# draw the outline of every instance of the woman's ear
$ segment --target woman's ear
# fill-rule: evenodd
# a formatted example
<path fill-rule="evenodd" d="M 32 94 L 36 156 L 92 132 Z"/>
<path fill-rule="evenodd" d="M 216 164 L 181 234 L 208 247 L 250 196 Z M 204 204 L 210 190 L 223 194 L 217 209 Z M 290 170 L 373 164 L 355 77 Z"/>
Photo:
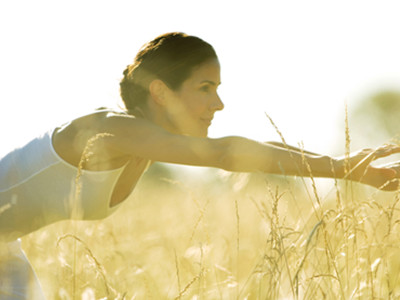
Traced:
<path fill-rule="evenodd" d="M 151 97 L 157 104 L 161 105 L 165 105 L 168 92 L 169 88 L 168 87 L 163 81 L 159 79 L 155 79 L 150 83 L 149 88 L 149 92 Z"/>

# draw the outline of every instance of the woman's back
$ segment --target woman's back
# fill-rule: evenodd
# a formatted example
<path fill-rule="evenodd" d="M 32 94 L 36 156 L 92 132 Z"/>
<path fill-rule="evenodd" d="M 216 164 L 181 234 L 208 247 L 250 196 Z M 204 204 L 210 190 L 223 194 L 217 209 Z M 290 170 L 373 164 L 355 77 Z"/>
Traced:
<path fill-rule="evenodd" d="M 54 148 L 60 157 L 67 162 L 77 167 L 82 163 L 82 156 L 86 154 L 85 151 L 91 153 L 91 157 L 84 162 L 84 169 L 95 171 L 113 169 L 121 167 L 127 163 L 130 157 L 124 155 L 117 149 L 111 147 L 109 142 L 112 137 L 112 129 L 106 127 L 106 119 L 111 116 L 115 116 L 124 113 L 118 113 L 111 110 L 101 110 L 78 118 L 56 129 L 53 134 L 52 141 Z"/>
<path fill-rule="evenodd" d="M 70 218 L 88 220 L 105 218 L 112 213 L 115 209 L 132 191 L 136 183 L 148 164 L 147 160 L 130 157 L 121 158 L 116 151 L 109 150 L 106 139 L 113 137 L 105 132 L 99 131 L 105 118 L 112 112 L 108 111 L 101 111 L 81 117 L 63 126 L 36 138 L 21 148 L 16 149 L 0 160 L 0 206 L 2 211 L 0 215 L 0 228 L 1 236 L 8 240 L 22 236 L 54 222 Z"/>

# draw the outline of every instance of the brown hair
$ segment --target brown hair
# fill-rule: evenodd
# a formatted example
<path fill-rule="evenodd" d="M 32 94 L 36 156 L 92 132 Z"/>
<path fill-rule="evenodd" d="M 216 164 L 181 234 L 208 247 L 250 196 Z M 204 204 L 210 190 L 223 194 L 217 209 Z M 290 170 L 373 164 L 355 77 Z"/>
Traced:
<path fill-rule="evenodd" d="M 174 32 L 161 35 L 143 46 L 136 56 L 134 62 L 123 71 L 124 76 L 120 83 L 120 91 L 121 97 L 127 110 L 132 110 L 136 107 L 143 107 L 149 94 L 149 85 L 153 79 L 160 79 L 173 90 L 179 89 L 181 85 L 191 74 L 193 68 L 212 58 L 217 58 L 216 52 L 210 44 L 197 37 L 178 32 Z"/>

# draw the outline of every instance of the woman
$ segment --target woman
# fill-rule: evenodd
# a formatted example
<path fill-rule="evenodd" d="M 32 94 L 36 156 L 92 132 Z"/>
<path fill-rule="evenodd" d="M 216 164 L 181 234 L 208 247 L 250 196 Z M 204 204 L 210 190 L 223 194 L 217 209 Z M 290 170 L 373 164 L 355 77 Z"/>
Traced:
<path fill-rule="evenodd" d="M 396 177 L 396 171 L 386 168 L 375 168 L 368 165 L 375 159 L 400 151 L 399 147 L 387 146 L 374 150 L 366 150 L 351 155 L 348 162 L 351 172 L 345 173 L 346 161 L 316 154 L 278 143 L 260 143 L 240 137 L 227 137 L 216 139 L 207 138 L 207 132 L 215 113 L 224 107 L 217 93 L 217 89 L 220 84 L 220 68 L 217 56 L 211 45 L 196 37 L 180 33 L 170 33 L 158 37 L 144 46 L 137 55 L 133 64 L 127 67 L 120 85 L 122 99 L 125 105 L 125 111 L 100 110 L 72 121 L 47 133 L 5 156 L 0 162 L 0 233 L 4 241 L 11 241 L 56 221 L 70 218 L 87 220 L 100 219 L 109 215 L 130 195 L 138 180 L 150 163 L 156 161 L 190 165 L 215 167 L 231 171 L 248 172 L 258 171 L 277 174 L 309 176 L 308 165 L 315 177 L 346 178 L 362 182 L 379 188 Z M 384 189 L 391 190 L 397 189 L 397 183 L 388 183 Z M 11 248 L 17 245 L 9 242 Z"/>

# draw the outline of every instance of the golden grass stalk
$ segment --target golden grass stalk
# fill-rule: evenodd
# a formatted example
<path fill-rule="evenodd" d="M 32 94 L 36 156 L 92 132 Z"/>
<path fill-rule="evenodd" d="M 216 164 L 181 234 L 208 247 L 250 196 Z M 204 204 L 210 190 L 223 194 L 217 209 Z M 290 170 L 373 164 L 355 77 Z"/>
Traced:
<path fill-rule="evenodd" d="M 85 165 L 93 155 L 92 149 L 94 148 L 95 142 L 102 138 L 114 136 L 112 134 L 106 133 L 99 133 L 94 136 L 88 140 L 82 153 L 81 158 L 79 162 L 77 170 L 77 174 L 75 178 L 75 188 L 73 197 L 70 197 L 69 207 L 70 211 L 70 216 L 72 220 L 78 220 L 84 218 L 84 212 L 82 206 L 82 201 L 81 197 L 82 185 L 81 178 L 85 168 Z M 74 239 L 73 246 L 73 256 L 74 254 L 73 263 L 73 270 L 74 276 L 73 280 L 72 291 L 73 299 L 77 298 L 76 297 L 76 278 L 75 274 L 77 258 L 76 243 L 76 239 Z M 73 230 L 74 234 L 72 236 L 76 233 L 76 226 L 74 223 Z"/>
<path fill-rule="evenodd" d="M 179 264 L 176 252 L 176 250 L 174 250 L 175 261 L 176 271 L 177 281 L 178 287 L 178 291 L 181 291 L 180 274 L 179 271 Z"/>
<path fill-rule="evenodd" d="M 198 274 L 194 277 L 192 279 L 179 293 L 177 297 L 173 298 L 176 300 L 181 299 L 181 297 L 185 295 L 191 286 L 192 286 L 198 279 L 199 281 L 202 275 L 202 269 L 199 274 Z"/>
<path fill-rule="evenodd" d="M 87 253 L 88 257 L 91 259 L 94 264 L 96 272 L 99 274 L 102 279 L 107 295 L 107 297 L 114 296 L 118 295 L 118 294 L 115 289 L 112 288 L 108 281 L 106 276 L 106 272 L 104 268 L 94 255 L 90 249 L 84 241 L 75 235 L 71 234 L 66 234 L 66 235 L 59 237 L 58 241 L 57 242 L 57 247 L 59 247 L 60 243 L 64 240 L 70 238 L 80 243 L 83 247 Z"/>

